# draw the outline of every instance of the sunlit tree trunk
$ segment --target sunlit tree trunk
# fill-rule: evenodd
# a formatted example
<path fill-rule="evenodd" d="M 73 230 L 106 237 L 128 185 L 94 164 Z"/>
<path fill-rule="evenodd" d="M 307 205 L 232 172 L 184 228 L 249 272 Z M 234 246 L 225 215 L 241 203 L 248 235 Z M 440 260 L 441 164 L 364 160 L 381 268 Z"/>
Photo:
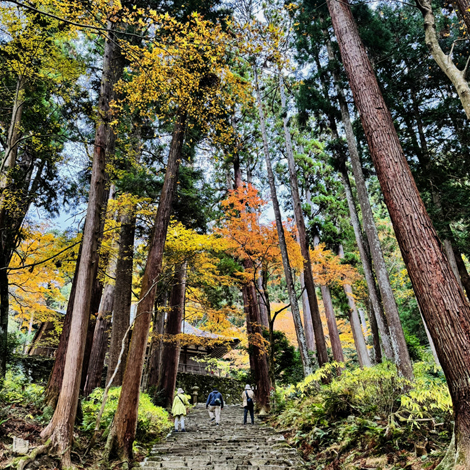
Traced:
<path fill-rule="evenodd" d="M 282 76 L 279 74 L 279 83 L 281 95 L 281 103 L 284 110 L 283 114 L 283 125 L 286 148 L 286 155 L 288 163 L 290 184 L 296 223 L 298 231 L 301 252 L 304 259 L 303 273 L 305 285 L 308 297 L 314 331 L 317 356 L 320 367 L 328 362 L 328 357 L 325 339 L 320 315 L 311 266 L 310 253 L 306 233 L 304 218 L 301 205 L 293 151 L 291 142 L 291 138 L 287 120 L 287 107 Z M 256 79 L 258 105 L 261 122 L 262 134 L 267 135 L 264 129 L 264 117 L 258 84 Z M 267 161 L 269 156 L 266 138 L 264 137 L 264 144 Z"/>
<path fill-rule="evenodd" d="M 425 320 L 435 344 L 438 357 L 445 374 L 454 406 L 455 436 L 454 444 L 450 446 L 447 458 L 447 468 L 470 468 L 470 360 L 470 306 L 454 275 L 440 244 L 437 234 L 425 209 L 409 168 L 390 115 L 360 37 L 348 3 L 328 0 L 328 4 L 345 68 L 361 118 L 371 155 L 391 218 L 399 246 Z"/>
<path fill-rule="evenodd" d="M 463 70 L 459 70 L 453 61 L 452 53 L 454 44 L 449 54 L 445 54 L 440 45 L 436 25 L 435 17 L 432 8 L 433 6 L 431 0 L 417 0 L 416 5 L 423 15 L 425 35 L 425 41 L 432 56 L 437 64 L 446 75 L 452 83 L 458 95 L 468 120 L 470 117 L 470 86 L 467 79 L 468 69 L 468 62 Z M 459 9 L 464 8 L 463 17 L 467 23 L 468 20 L 468 2 L 465 0 L 456 0 Z"/>
<path fill-rule="evenodd" d="M 96 131 L 89 196 L 79 269 L 68 344 L 62 385 L 55 412 L 51 421 L 41 434 L 42 438 L 50 438 L 52 444 L 62 456 L 62 466 L 67 467 L 71 466 L 70 452 L 73 435 L 73 429 L 77 408 L 84 351 L 89 318 L 89 312 L 94 268 L 93 263 L 99 242 L 98 238 L 106 179 L 106 161 L 109 136 L 113 134 L 110 124 L 111 120 L 111 114 L 110 103 L 114 95 L 113 87 L 122 74 L 122 66 L 120 50 L 112 32 L 109 30 L 109 36 L 105 43 L 103 70 L 99 100 L 99 120 Z"/>
<path fill-rule="evenodd" d="M 310 311 L 310 307 L 308 301 L 308 295 L 305 288 L 304 275 L 302 271 L 300 274 L 300 283 L 302 290 L 302 302 L 303 318 L 303 322 L 306 340 L 308 351 L 316 352 L 315 338 L 314 335 L 312 319 Z"/>
<path fill-rule="evenodd" d="M 186 117 L 186 113 L 180 112 L 177 117 L 174 127 L 163 187 L 155 220 L 154 230 L 150 243 L 149 252 L 142 280 L 140 296 L 122 384 L 122 389 L 117 409 L 106 446 L 106 453 L 110 455 L 116 453 L 122 460 L 127 461 L 132 457 L 132 447 L 135 437 L 140 389 L 142 374 L 149 331 L 155 299 L 157 282 L 161 273 L 164 248 L 176 186 L 178 171 L 182 155 Z"/>
<path fill-rule="evenodd" d="M 321 290 L 324 308 L 326 317 L 333 357 L 336 362 L 344 362 L 344 357 L 343 352 L 336 321 L 330 289 L 327 285 L 321 285 Z M 318 246 L 320 242 L 318 235 L 314 235 L 314 246 Z"/>
<path fill-rule="evenodd" d="M 345 129 L 353 172 L 365 230 L 377 279 L 385 313 L 387 318 L 388 329 L 395 362 L 401 374 L 405 377 L 413 378 L 413 371 L 396 303 L 391 286 L 372 211 L 370 204 L 354 133 L 350 120 L 349 111 L 339 79 L 337 71 L 334 67 L 334 79 L 341 111 L 342 119 Z M 334 56 L 331 44 L 328 37 L 329 58 L 333 62 Z M 383 337 L 382 339 L 385 355 L 389 357 Z M 376 319 L 379 323 L 379 315 Z"/>
<path fill-rule="evenodd" d="M 276 184 L 271 162 L 268 146 L 264 112 L 259 88 L 258 77 L 256 67 L 253 68 L 254 73 L 255 87 L 256 92 L 263 144 L 264 151 L 272 202 L 273 206 L 283 265 L 285 278 L 288 292 L 291 310 L 304 371 L 304 375 L 307 376 L 312 373 L 312 367 L 306 343 L 304 331 L 301 320 L 300 311 L 298 303 L 288 253 L 281 213 L 277 196 Z M 323 329 L 321 333 L 324 341 Z M 299 231 L 300 238 L 303 235 Z M 324 343 L 325 347 L 326 352 L 326 343 Z M 301 216 L 303 221 L 303 214 Z"/>
<path fill-rule="evenodd" d="M 305 334 L 307 345 L 309 351 L 316 352 L 315 338 L 314 333 L 313 326 L 312 317 L 308 300 L 308 296 L 305 285 L 304 273 L 302 271 L 300 274 L 300 283 L 302 291 L 302 298 L 303 320 Z M 311 208 L 311 196 L 309 191 L 307 189 L 306 194 L 306 199 Z M 296 237 L 297 241 L 300 246 L 299 240 L 299 236 L 297 232 Z"/>
<path fill-rule="evenodd" d="M 343 288 L 347 298 L 349 306 L 349 318 L 359 362 L 361 367 L 368 367 L 372 366 L 368 352 L 357 309 L 352 288 L 349 284 L 344 284 Z M 344 258 L 344 253 L 342 245 L 339 245 L 338 254 L 340 258 Z"/>
<path fill-rule="evenodd" d="M 376 362 L 381 362 L 382 355 L 380 346 L 379 333 L 380 332 L 382 343 L 384 347 L 385 357 L 389 360 L 394 361 L 394 356 L 389 335 L 388 326 L 379 297 L 370 259 L 366 249 L 354 200 L 347 171 L 344 164 L 340 163 L 339 171 L 345 192 L 350 214 L 351 223 L 353 227 L 355 235 L 356 243 L 358 247 L 365 278 L 367 283 L 369 296 L 371 307 L 369 311 L 371 327 L 374 338 L 374 344 L 375 358 Z"/>

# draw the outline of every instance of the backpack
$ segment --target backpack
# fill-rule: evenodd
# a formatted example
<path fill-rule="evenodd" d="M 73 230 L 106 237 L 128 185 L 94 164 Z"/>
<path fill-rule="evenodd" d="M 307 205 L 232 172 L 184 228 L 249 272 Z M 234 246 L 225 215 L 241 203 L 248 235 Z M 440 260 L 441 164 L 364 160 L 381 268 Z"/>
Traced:
<path fill-rule="evenodd" d="M 220 406 L 222 404 L 222 400 L 220 398 L 220 393 L 216 393 L 218 394 L 214 396 L 216 397 L 212 400 L 212 406 Z"/>
<path fill-rule="evenodd" d="M 247 405 L 248 407 L 252 407 L 253 406 L 253 402 L 252 398 L 248 395 L 247 391 L 245 391 L 247 399 Z"/>

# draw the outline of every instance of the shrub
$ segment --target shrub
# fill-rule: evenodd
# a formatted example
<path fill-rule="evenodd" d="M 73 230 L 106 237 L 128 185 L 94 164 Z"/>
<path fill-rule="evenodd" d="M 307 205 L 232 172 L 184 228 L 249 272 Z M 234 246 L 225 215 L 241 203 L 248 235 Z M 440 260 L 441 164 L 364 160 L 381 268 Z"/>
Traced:
<path fill-rule="evenodd" d="M 5 379 L 3 383 L 3 387 L 0 392 L 0 403 L 8 405 L 19 405 L 24 406 L 31 405 L 37 408 L 42 408 L 44 401 L 44 387 L 36 384 L 28 383 L 28 379 L 20 372 L 12 370 L 8 370 Z"/>
<path fill-rule="evenodd" d="M 168 431 L 171 426 L 168 413 L 162 408 L 155 406 L 151 401 L 150 396 L 141 392 L 139 400 L 139 406 L 136 439 L 142 443 L 155 441 Z M 82 401 L 83 418 L 82 425 L 83 430 L 89 432 L 93 432 L 97 415 L 101 407 L 103 395 L 103 389 L 96 388 L 88 398 Z M 107 400 L 100 424 L 100 428 L 108 430 L 117 408 L 121 387 L 113 387 L 109 391 Z"/>
<path fill-rule="evenodd" d="M 281 414 L 275 418 L 276 424 L 290 430 L 292 443 L 302 446 L 326 460 L 339 458 L 342 453 L 353 447 L 369 452 L 386 453 L 391 447 L 412 449 L 415 442 L 434 437 L 436 447 L 447 445 L 451 433 L 452 403 L 442 371 L 433 364 L 421 362 L 414 365 L 415 381 L 411 382 L 398 376 L 395 365 L 387 363 L 364 369 L 343 369 L 340 376 L 336 376 L 337 364 L 329 364 L 316 372 L 297 385 L 277 390 L 276 395 L 276 404 Z"/>

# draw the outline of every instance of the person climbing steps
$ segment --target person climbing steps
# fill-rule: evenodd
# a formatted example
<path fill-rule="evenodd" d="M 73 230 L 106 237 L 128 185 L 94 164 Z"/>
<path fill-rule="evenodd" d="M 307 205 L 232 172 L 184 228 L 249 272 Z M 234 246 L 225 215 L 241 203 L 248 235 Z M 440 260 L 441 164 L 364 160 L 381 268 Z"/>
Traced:
<path fill-rule="evenodd" d="M 185 417 L 187 413 L 187 406 L 189 406 L 189 402 L 182 388 L 178 388 L 176 395 L 173 402 L 172 409 L 172 414 L 175 419 L 174 426 L 175 424 L 175 432 L 178 432 L 179 424 L 181 425 L 181 432 L 186 432 L 185 427 Z"/>
<path fill-rule="evenodd" d="M 231 397 L 237 404 L 227 404 L 229 397 L 224 395 L 224 421 L 221 426 L 216 426 L 208 418 L 205 403 L 200 403 L 190 410 L 187 417 L 190 422 L 190 432 L 184 434 L 180 433 L 172 433 L 164 440 L 154 445 L 150 454 L 142 464 L 140 470 L 296 470 L 314 468 L 313 462 L 307 464 L 296 449 L 290 447 L 282 434 L 272 428 L 261 420 L 257 421 L 254 426 L 243 426 L 241 419 L 241 410 L 240 391 Z"/>
<path fill-rule="evenodd" d="M 210 421 L 213 421 L 215 418 L 215 424 L 218 425 L 220 424 L 221 411 L 224 407 L 224 403 L 222 395 L 215 387 L 209 395 L 206 402 L 206 408 L 209 411 Z"/>

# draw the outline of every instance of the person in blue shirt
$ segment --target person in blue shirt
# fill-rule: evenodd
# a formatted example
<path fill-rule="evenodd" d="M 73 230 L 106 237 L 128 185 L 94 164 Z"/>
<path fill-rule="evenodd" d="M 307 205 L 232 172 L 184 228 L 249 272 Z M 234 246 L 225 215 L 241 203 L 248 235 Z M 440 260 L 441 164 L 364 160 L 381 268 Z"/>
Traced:
<path fill-rule="evenodd" d="M 222 394 L 215 388 L 209 395 L 206 402 L 206 408 L 209 412 L 210 420 L 217 422 L 214 424 L 219 425 L 220 423 L 221 410 L 223 409 L 224 405 Z"/>

